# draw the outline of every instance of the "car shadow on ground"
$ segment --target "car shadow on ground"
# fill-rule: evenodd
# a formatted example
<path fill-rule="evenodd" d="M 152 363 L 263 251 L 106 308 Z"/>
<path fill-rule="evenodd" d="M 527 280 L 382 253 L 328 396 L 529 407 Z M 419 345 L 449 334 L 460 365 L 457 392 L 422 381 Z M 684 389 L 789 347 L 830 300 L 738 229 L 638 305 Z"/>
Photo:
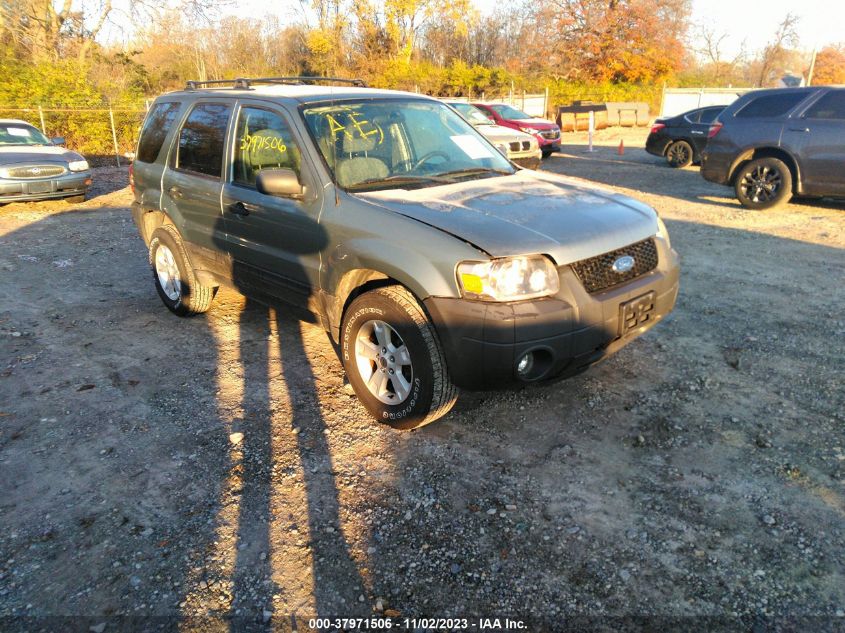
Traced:
<path fill-rule="evenodd" d="M 731 189 L 704 180 L 697 165 L 679 169 L 670 168 L 664 159 L 649 154 L 642 148 L 624 148 L 624 154 L 619 155 L 617 147 L 594 146 L 594 152 L 589 152 L 587 146 L 579 145 L 562 145 L 560 151 L 543 162 L 544 170 L 568 176 L 572 176 L 615 187 L 623 187 L 676 198 L 688 201 L 692 198 L 699 203 L 719 206 L 738 205 Z M 646 164 L 651 168 L 644 173 L 643 168 Z"/>

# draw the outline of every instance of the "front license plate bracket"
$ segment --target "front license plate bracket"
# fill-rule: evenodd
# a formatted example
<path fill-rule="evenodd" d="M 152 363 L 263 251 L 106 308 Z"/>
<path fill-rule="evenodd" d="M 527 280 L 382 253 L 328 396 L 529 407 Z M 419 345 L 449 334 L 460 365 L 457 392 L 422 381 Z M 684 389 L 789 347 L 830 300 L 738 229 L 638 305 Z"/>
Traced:
<path fill-rule="evenodd" d="M 655 292 L 651 291 L 624 303 L 620 304 L 619 329 L 619 336 L 623 336 L 632 331 L 640 327 L 651 323 L 654 318 L 655 298 Z"/>

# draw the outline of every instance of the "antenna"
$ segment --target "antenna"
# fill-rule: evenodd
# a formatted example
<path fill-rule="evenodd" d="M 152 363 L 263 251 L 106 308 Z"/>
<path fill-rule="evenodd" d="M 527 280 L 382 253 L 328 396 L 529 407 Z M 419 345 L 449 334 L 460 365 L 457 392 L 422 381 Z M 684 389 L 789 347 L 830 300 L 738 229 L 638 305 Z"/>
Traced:
<path fill-rule="evenodd" d="M 335 173 L 334 184 L 335 199 L 336 207 L 340 205 L 339 194 L 339 189 L 337 181 L 337 169 L 338 165 L 337 160 L 337 145 L 336 138 L 332 138 L 331 143 L 333 153 Z M 334 84 L 330 84 L 330 101 L 332 109 L 334 108 Z M 332 137 L 336 134 L 332 131 Z"/>

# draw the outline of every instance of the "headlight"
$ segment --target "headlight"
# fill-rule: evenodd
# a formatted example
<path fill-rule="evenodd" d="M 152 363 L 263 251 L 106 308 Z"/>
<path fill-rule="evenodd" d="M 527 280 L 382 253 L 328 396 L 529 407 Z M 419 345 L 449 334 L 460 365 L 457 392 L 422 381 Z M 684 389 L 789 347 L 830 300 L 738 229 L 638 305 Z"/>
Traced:
<path fill-rule="evenodd" d="M 670 238 L 666 227 L 662 219 L 658 215 L 657 220 L 658 227 L 657 236 L 665 240 L 667 247 L 671 248 Z"/>
<path fill-rule="evenodd" d="M 525 127 L 521 129 L 526 133 L 533 134 L 539 134 L 541 131 L 538 129 L 533 128 L 529 127 Z"/>
<path fill-rule="evenodd" d="M 457 275 L 462 296 L 466 298 L 493 301 L 514 301 L 534 298 L 556 294 L 559 289 L 559 279 L 557 269 L 551 260 L 544 256 L 536 255 L 496 259 L 484 262 L 461 262 L 457 268 Z"/>
<path fill-rule="evenodd" d="M 85 171 L 89 169 L 89 163 L 85 160 L 78 160 L 76 161 L 70 161 L 68 164 L 69 170 L 75 172 Z"/>

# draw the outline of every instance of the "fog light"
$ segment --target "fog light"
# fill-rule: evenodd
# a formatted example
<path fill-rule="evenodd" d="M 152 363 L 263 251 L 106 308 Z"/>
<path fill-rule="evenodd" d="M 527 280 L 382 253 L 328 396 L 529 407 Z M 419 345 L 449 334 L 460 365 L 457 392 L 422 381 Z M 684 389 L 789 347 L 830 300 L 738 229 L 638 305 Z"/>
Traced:
<path fill-rule="evenodd" d="M 525 377 L 530 373 L 534 366 L 534 356 L 533 352 L 528 352 L 522 356 L 518 362 L 517 367 L 517 372 L 521 377 Z"/>

